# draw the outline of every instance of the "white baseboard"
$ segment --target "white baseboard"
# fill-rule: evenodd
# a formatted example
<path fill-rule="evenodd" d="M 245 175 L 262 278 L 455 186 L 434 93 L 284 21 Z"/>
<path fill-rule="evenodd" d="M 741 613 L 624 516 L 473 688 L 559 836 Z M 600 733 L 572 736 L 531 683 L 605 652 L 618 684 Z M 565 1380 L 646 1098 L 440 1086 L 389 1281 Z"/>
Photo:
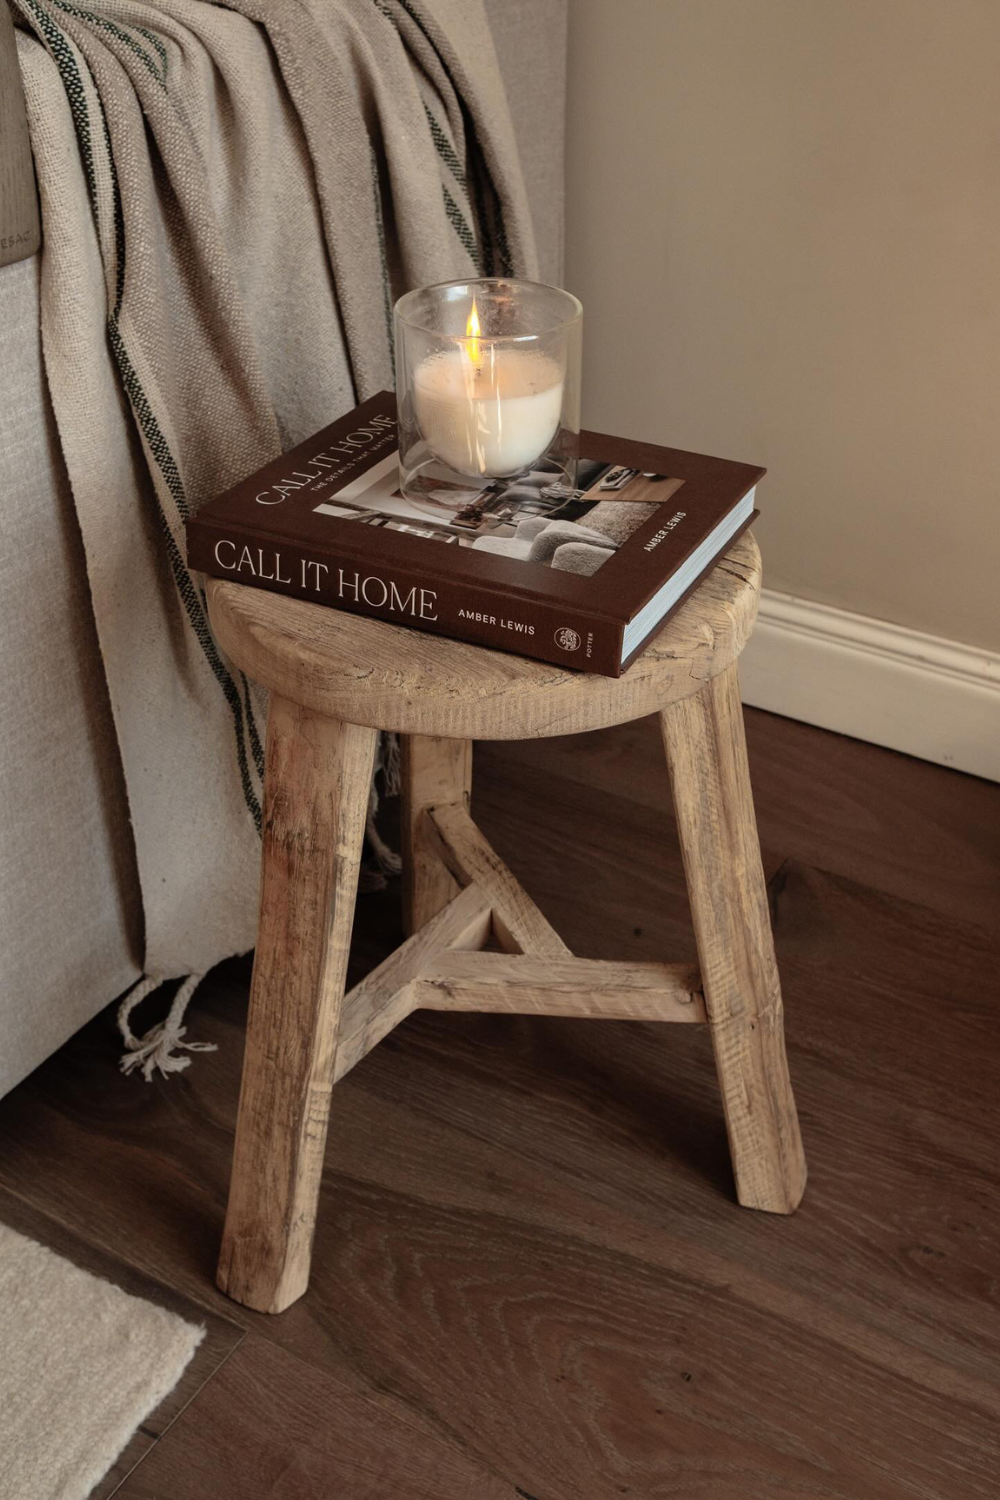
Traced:
<path fill-rule="evenodd" d="M 747 704 L 1000 782 L 1000 655 L 786 594 L 763 590 L 754 634 L 740 659 L 742 697 Z"/>

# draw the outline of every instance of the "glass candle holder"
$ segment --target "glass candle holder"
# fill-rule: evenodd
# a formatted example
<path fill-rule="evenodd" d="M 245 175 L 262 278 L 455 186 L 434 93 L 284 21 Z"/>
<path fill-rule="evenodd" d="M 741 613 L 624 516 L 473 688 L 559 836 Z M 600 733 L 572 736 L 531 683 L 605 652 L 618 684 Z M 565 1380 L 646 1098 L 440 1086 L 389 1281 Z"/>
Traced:
<path fill-rule="evenodd" d="M 541 490 L 555 486 L 575 486 L 579 428 L 582 307 L 568 292 L 543 284 L 500 278 L 451 282 L 411 291 L 395 307 L 396 363 L 401 492 L 425 511 L 460 511 L 488 491 L 523 483 Z"/>

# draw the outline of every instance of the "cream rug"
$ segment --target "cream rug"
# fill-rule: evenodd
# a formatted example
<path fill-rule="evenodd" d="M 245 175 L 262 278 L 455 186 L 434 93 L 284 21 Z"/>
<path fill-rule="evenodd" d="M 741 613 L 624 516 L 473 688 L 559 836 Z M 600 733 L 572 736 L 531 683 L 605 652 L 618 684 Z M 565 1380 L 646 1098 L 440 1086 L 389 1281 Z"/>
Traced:
<path fill-rule="evenodd" d="M 0 1500 L 84 1500 L 113 1464 L 138 1426 L 173 1388 L 203 1337 L 205 1331 L 80 1269 L 35 1242 L 0 1225 Z"/>

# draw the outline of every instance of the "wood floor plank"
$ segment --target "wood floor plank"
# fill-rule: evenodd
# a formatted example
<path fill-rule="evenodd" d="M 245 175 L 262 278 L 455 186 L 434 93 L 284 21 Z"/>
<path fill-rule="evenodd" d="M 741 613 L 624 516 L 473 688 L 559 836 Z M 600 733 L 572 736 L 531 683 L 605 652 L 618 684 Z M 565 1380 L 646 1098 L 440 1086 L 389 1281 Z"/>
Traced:
<path fill-rule="evenodd" d="M 751 1217 L 719 1214 L 716 1194 L 731 1192 L 709 1056 L 700 1036 L 666 1036 L 654 1026 L 594 1028 L 548 1022 L 503 1031 L 484 1017 L 435 1031 L 418 1022 L 399 1039 L 420 1050 L 421 1066 L 402 1076 L 413 1055 L 366 1077 L 383 1110 L 402 1098 L 420 1117 L 401 1129 L 412 1161 L 445 1115 L 455 1137 L 431 1136 L 427 1147 L 475 1176 L 477 1152 L 493 1147 L 510 1179 L 515 1152 L 576 1177 L 606 1209 L 663 1224 L 675 1219 L 704 1244 L 764 1270 L 775 1258 L 805 1293 L 815 1284 L 888 1332 L 905 1306 L 917 1345 L 982 1377 L 1000 1358 L 998 1319 L 980 1306 L 995 1267 L 996 1199 L 995 996 L 975 981 L 996 971 L 996 941 L 978 929 L 952 926 L 927 913 L 805 868 L 789 869 L 778 903 L 778 942 L 785 978 L 796 1086 L 809 1140 L 814 1182 L 804 1209 L 783 1234 Z M 502 1041 L 505 1061 L 487 1118 L 477 1109 L 477 1094 Z M 522 1175 L 509 1185 L 522 1202 L 546 1188 Z M 941 1014 L 950 1014 L 947 1043 L 942 1043 Z M 840 1274 L 844 1263 L 858 1268 L 859 1278 Z M 439 1106 L 447 1078 L 448 1111 Z"/>
<path fill-rule="evenodd" d="M 117 1493 L 124 1500 L 203 1500 L 212 1496 L 239 1496 L 241 1500 L 317 1500 L 328 1496 L 360 1500 L 515 1500 L 516 1490 L 461 1454 L 457 1449 L 387 1415 L 384 1408 L 253 1333 L 199 1400 Z"/>
<path fill-rule="evenodd" d="M 814 1171 L 809 1198 L 794 1220 L 774 1223 L 731 1206 L 723 1132 L 707 1050 L 675 1046 L 675 1028 L 476 1017 L 415 1017 L 337 1088 L 313 1290 L 302 1304 L 259 1330 L 309 1362 L 391 1398 L 535 1495 L 609 1497 L 620 1483 L 639 1494 L 754 1494 L 780 1494 L 985 1496 L 987 1466 L 996 1456 L 991 1380 L 999 1347 L 986 1276 L 995 1224 L 984 1127 L 991 1101 L 975 1087 L 963 1107 L 968 1136 L 940 1127 L 911 1155 L 927 1106 L 884 1087 L 878 1051 L 864 1046 L 860 1018 L 870 1008 L 858 970 L 887 937 L 879 984 L 905 986 L 918 1010 L 937 1014 L 942 987 L 967 984 L 987 953 L 964 928 L 951 946 L 944 925 L 809 871 L 788 871 L 777 903 L 790 1016 L 823 1045 L 800 1047 L 792 1024 L 792 1063 Z M 114 1198 L 99 1207 L 118 1222 L 158 1154 L 165 1180 L 184 1182 L 162 1210 L 127 1228 L 130 1251 L 158 1257 L 198 1285 L 188 1236 L 201 1190 L 215 1197 L 218 1233 L 235 1094 L 241 998 L 239 973 L 205 997 L 198 1022 L 224 1049 L 212 1062 L 230 1076 L 228 1105 L 220 1118 L 219 1074 L 194 1069 L 180 1084 L 140 1091 L 148 1122 L 110 1131 L 92 1087 L 50 1101 L 64 1210 L 93 1216 L 95 1205 L 72 1154 L 106 1159 Z M 939 1069 L 918 1029 L 897 1038 L 901 1076 Z M 671 1399 L 675 1381 L 715 1393 L 692 1414 Z M 849 968 L 822 987 L 831 949 L 844 947 Z M 208 1279 L 215 1242 L 207 1221 L 199 1243 Z M 648 1423 L 634 1390 L 655 1390 Z M 731 1369 L 741 1371 L 741 1393 L 724 1398 Z M 565 1346 L 583 1371 L 566 1380 Z M 733 1440 L 721 1470 L 719 1428 Z M 975 1191 L 978 1219 L 958 1216 Z M 77 1057 L 70 1078 L 87 1080 L 89 1068 Z M 183 1202 L 185 1235 L 172 1233 Z M 88 1117 L 97 1137 L 80 1142 Z"/>
<path fill-rule="evenodd" d="M 758 710 L 747 710 L 749 756 L 762 837 L 790 857 L 965 922 L 995 926 L 1000 915 L 1000 785 Z"/>
<path fill-rule="evenodd" d="M 580 782 L 550 774 L 538 763 L 509 765 L 503 760 L 489 760 L 477 775 L 473 797 L 473 813 L 488 838 L 578 957 L 695 962 L 696 955 L 679 844 L 670 810 L 669 789 L 650 807 L 609 790 L 596 794 Z M 781 854 L 764 850 L 765 876 L 771 876 L 781 864 Z M 667 782 L 661 746 L 658 777 Z M 480 755 L 497 747 L 481 747 Z"/>
<path fill-rule="evenodd" d="M 745 711 L 750 768 L 762 846 L 965 921 L 995 924 L 1000 907 L 1000 785 L 755 709 Z M 584 735 L 476 748 L 477 779 L 547 776 L 638 803 L 658 817 L 671 807 L 656 719 L 645 719 Z"/>
<path fill-rule="evenodd" d="M 697 1027 L 472 1015 L 414 1015 L 335 1088 L 311 1292 L 286 1314 L 270 1320 L 229 1305 L 211 1286 L 225 1200 L 249 971 L 242 962 L 221 967 L 199 993 L 191 1032 L 221 1047 L 172 1080 L 133 1088 L 119 1077 L 111 1016 L 98 1019 L 0 1105 L 0 1182 L 89 1241 L 250 1329 L 256 1351 L 237 1402 L 250 1401 L 255 1369 L 273 1371 L 276 1351 L 379 1407 L 387 1423 L 402 1421 L 535 1500 L 695 1499 L 700 1500 L 986 1500 L 999 1462 L 1000 1323 L 995 1292 L 1000 1216 L 996 1153 L 996 937 L 982 925 L 893 891 L 893 865 L 873 857 L 873 886 L 821 866 L 832 844 L 823 809 L 814 818 L 816 860 L 769 858 L 791 1064 L 811 1174 L 806 1200 L 794 1218 L 775 1220 L 736 1208 L 709 1042 Z M 690 929 L 669 812 L 566 774 L 561 761 L 518 764 L 504 752 L 496 765 L 480 755 L 476 796 L 484 831 L 577 953 L 657 960 L 689 957 Z M 398 889 L 360 900 L 351 967 L 355 979 L 400 939 Z M 324 1493 L 322 1441 L 301 1429 L 305 1469 L 256 1470 L 240 1500 Z M 181 1423 L 175 1445 L 142 1463 L 127 1500 L 186 1494 L 158 1464 L 181 1451 Z M 207 1403 L 226 1365 L 183 1418 L 196 1444 Z M 256 1441 L 280 1444 L 262 1411 Z M 221 1488 L 210 1468 L 200 1494 Z"/>
<path fill-rule="evenodd" d="M 395 1199 L 384 1185 L 362 1198 L 352 1183 L 322 1234 L 331 1285 L 349 1288 L 336 1312 L 336 1338 L 348 1329 L 370 1380 L 389 1378 L 417 1409 L 432 1396 L 436 1418 L 492 1466 L 503 1462 L 521 1486 L 540 1496 L 611 1499 L 618 1492 L 649 1496 L 704 1493 L 727 1497 L 800 1491 L 861 1500 L 864 1496 L 987 1496 L 998 1457 L 995 1433 L 998 1404 L 986 1381 L 963 1378 L 884 1334 L 828 1312 L 816 1296 L 789 1295 L 774 1274 L 751 1275 L 734 1259 L 700 1253 L 698 1244 L 649 1228 L 634 1220 L 602 1225 L 607 1243 L 539 1222 L 489 1210 L 477 1200 L 431 1208 L 425 1197 Z M 427 1347 L 437 1350 L 431 1394 L 425 1365 Z M 397 1289 L 391 1307 L 374 1290 L 387 1284 Z M 322 1312 L 309 1334 L 319 1336 Z M 556 1193 L 563 1214 L 568 1194 Z"/>

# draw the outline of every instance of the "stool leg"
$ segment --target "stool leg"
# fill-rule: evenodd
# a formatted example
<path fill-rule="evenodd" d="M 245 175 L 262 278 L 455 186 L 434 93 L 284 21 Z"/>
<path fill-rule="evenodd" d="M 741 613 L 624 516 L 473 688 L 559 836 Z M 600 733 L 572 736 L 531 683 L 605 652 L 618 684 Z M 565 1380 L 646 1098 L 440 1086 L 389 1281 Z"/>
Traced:
<path fill-rule="evenodd" d="M 220 1288 L 237 1301 L 262 1312 L 280 1312 L 306 1290 L 321 1178 L 337 1040 L 376 739 L 376 731 L 323 718 L 273 694 L 268 721 L 260 914 L 230 1191 L 217 1279 Z"/>
<path fill-rule="evenodd" d="M 408 936 L 417 932 L 457 894 L 459 887 L 436 853 L 434 845 L 424 837 L 422 827 L 425 809 L 460 802 L 468 809 L 472 782 L 472 741 L 407 734 L 402 737 L 402 834 L 404 927 Z"/>
<path fill-rule="evenodd" d="M 792 1212 L 803 1194 L 806 1169 L 785 1052 L 782 1003 L 748 770 L 742 709 L 735 664 L 692 696 L 671 705 L 660 715 L 699 956 L 705 998 L 722 1095 L 739 1202 L 745 1206 L 781 1213 Z"/>

